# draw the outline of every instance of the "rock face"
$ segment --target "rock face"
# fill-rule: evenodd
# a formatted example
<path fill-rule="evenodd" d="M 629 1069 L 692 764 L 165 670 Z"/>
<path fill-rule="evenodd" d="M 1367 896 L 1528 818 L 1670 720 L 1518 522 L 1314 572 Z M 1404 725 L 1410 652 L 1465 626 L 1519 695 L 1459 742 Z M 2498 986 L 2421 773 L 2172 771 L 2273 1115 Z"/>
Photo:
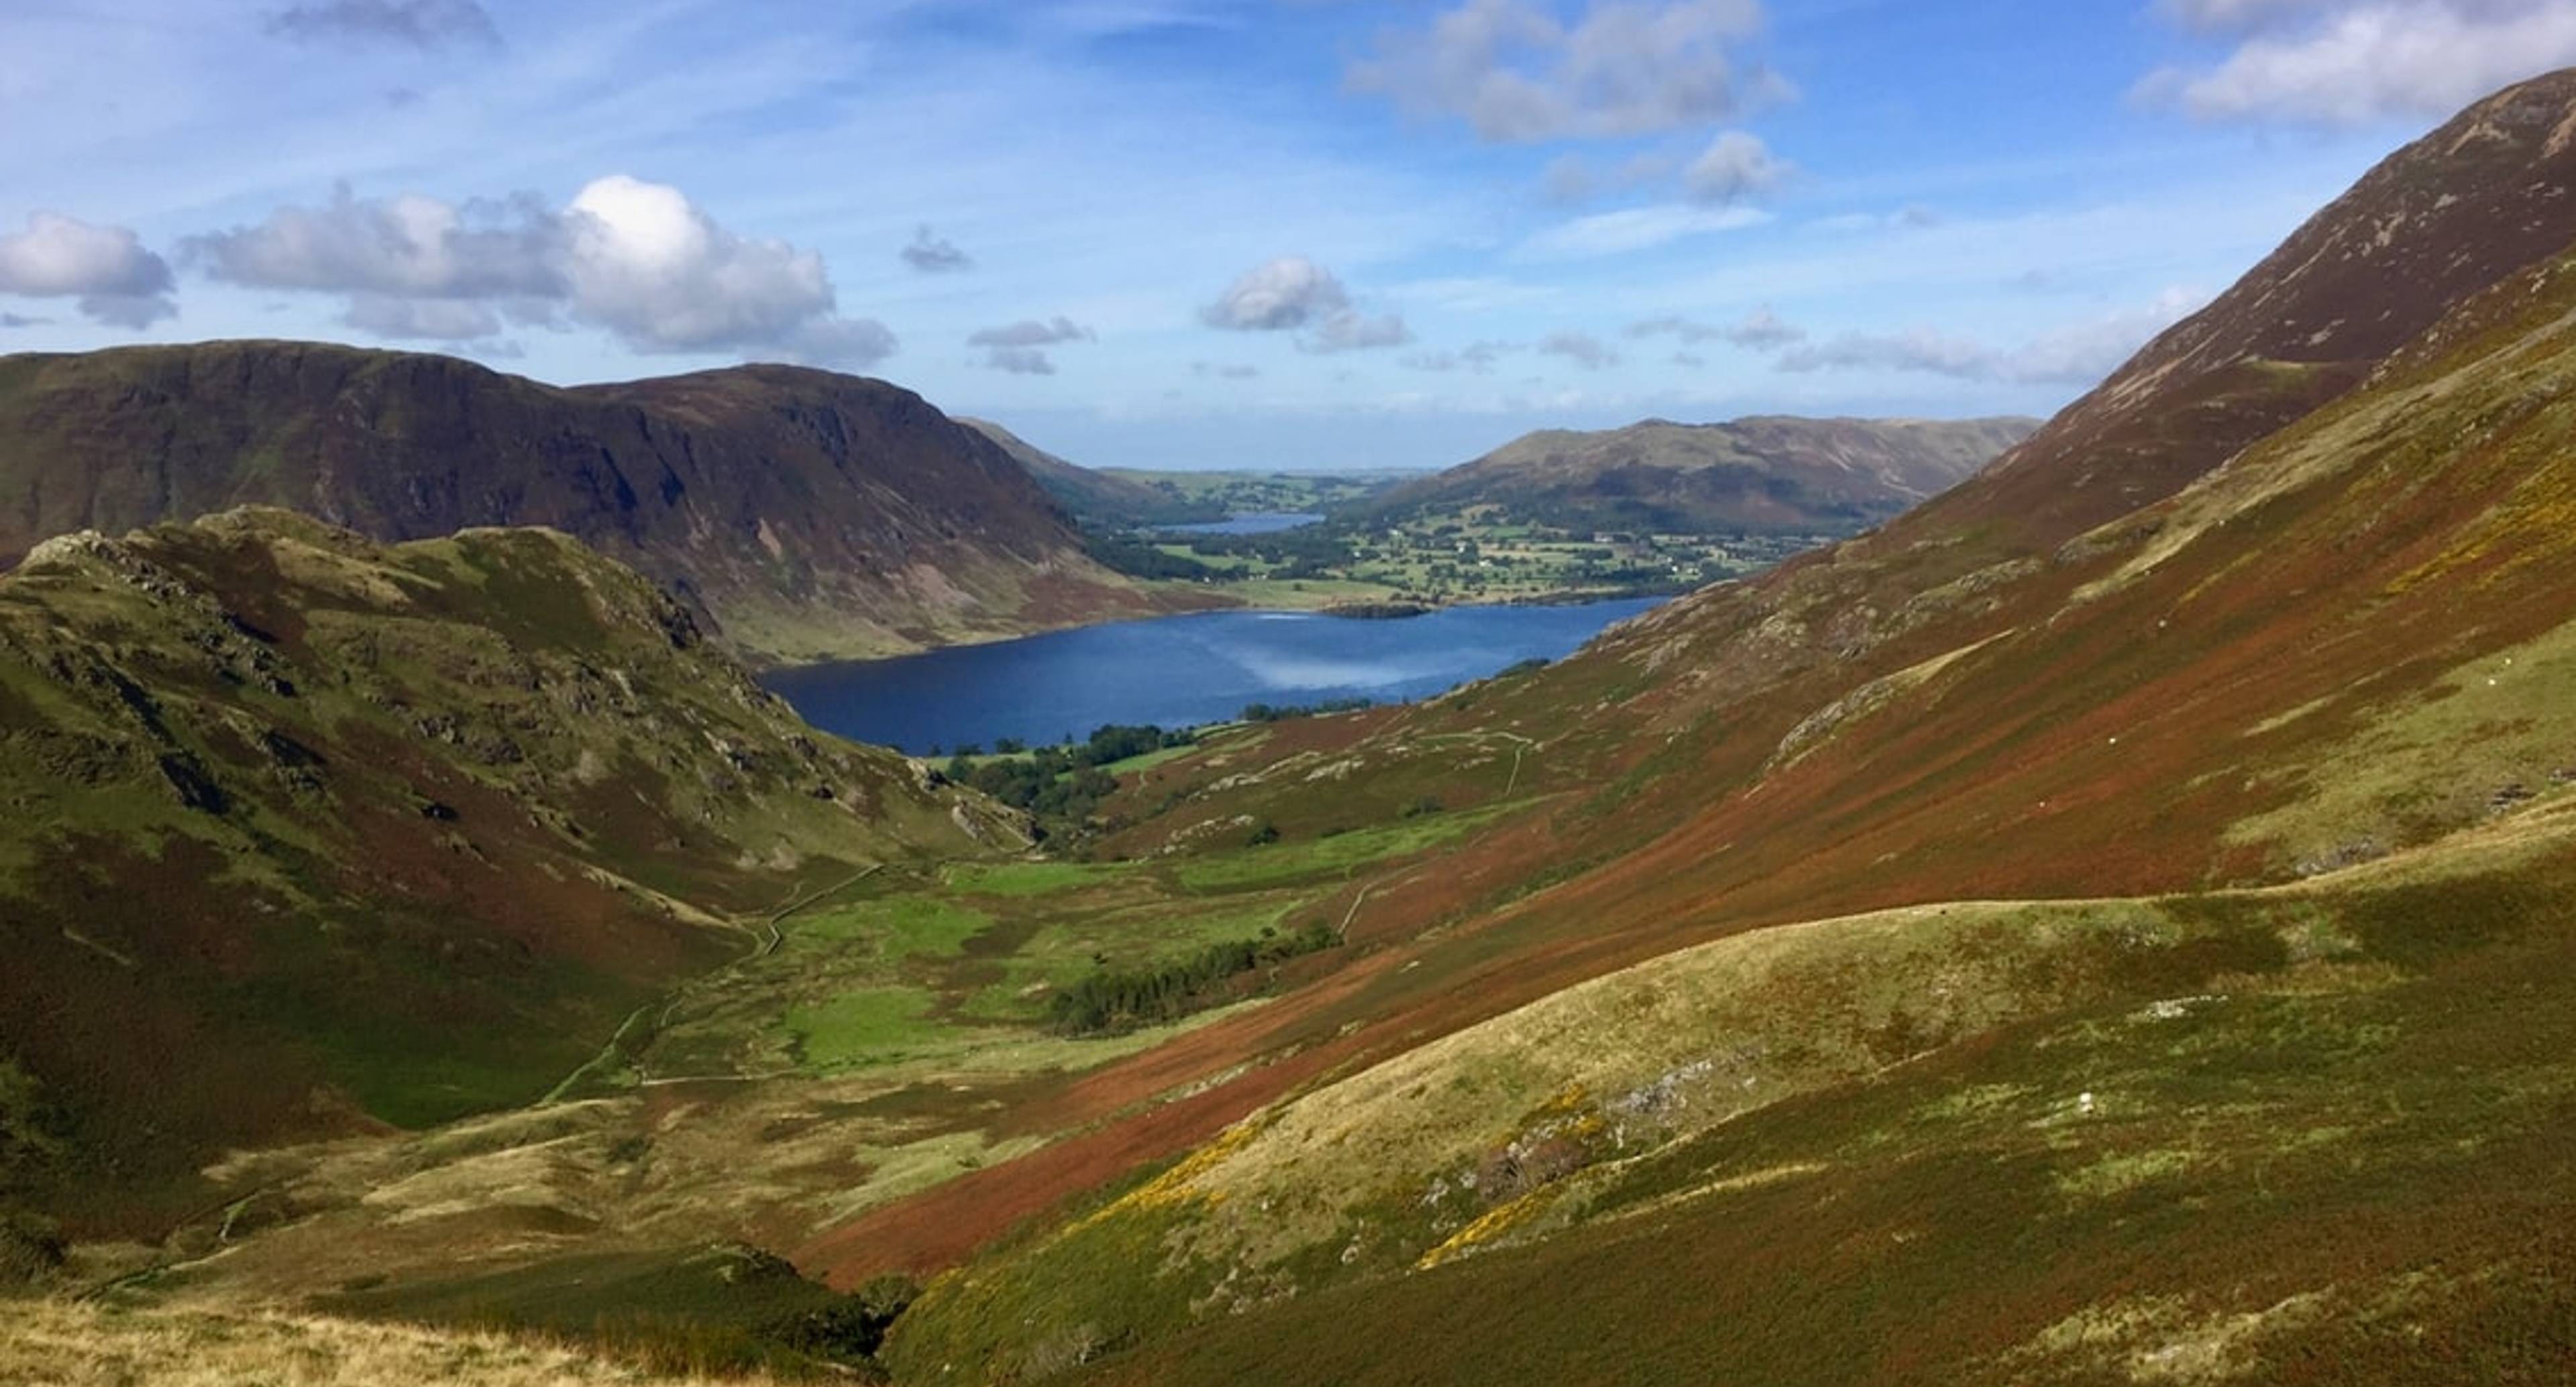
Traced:
<path fill-rule="evenodd" d="M 384 541 L 420 540 L 472 526 L 543 525 L 562 530 L 678 591 L 729 645 L 759 658 L 789 660 L 886 653 L 1154 609 L 1136 586 L 1091 562 L 1057 505 L 1001 449 L 909 392 L 883 382 L 785 366 L 748 366 L 632 383 L 559 389 L 448 357 L 287 342 L 228 342 L 0 359 L 0 564 L 49 536 L 89 528 L 111 533 L 253 503 L 289 507 Z"/>
<path fill-rule="evenodd" d="M 1957 421 L 1756 418 L 1693 426 L 1655 419 L 1605 432 L 1543 431 L 1526 436 L 1482 458 L 1397 488 L 1370 505 L 1370 513 L 1388 516 L 1492 504 L 1510 516 L 1575 528 L 1692 533 L 1728 532 L 1846 533 L 1887 519 L 1960 482 L 2038 428 L 2036 420 L 2009 418 Z"/>
<path fill-rule="evenodd" d="M 113 539 L 87 531 L 41 543 L 0 585 L 0 1042 L 0 1134 L 13 1106 L 46 1114 L 47 1170 L 0 1171 L 0 1207 L 15 1184 L 44 1190 L 52 1207 L 140 1221 L 194 1196 L 194 1171 L 224 1148 L 445 1117 L 537 1097 L 592 1055 L 631 1010 L 672 982 L 740 954 L 741 920 L 771 909 L 798 883 L 909 855 L 972 855 L 1025 843 L 1013 816 L 977 796 L 939 787 L 904 757 L 814 733 L 701 633 L 690 611 L 642 578 L 555 531 L 494 529 L 389 547 L 281 510 L 240 510 Z"/>

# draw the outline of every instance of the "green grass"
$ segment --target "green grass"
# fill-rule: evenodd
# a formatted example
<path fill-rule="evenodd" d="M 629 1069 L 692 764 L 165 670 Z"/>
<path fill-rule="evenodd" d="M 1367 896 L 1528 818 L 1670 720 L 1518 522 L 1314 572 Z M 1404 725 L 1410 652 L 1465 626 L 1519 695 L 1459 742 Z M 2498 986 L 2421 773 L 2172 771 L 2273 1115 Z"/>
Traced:
<path fill-rule="evenodd" d="M 967 895 L 1018 898 L 1052 895 L 1089 886 L 1125 875 L 1130 869 L 1122 864 L 1092 864 L 1055 861 L 980 864 L 954 864 L 943 870 L 943 879 L 951 889 Z M 1169 749 L 1186 752 L 1189 748 Z"/>
<path fill-rule="evenodd" d="M 1305 840 L 1289 840 L 1219 856 L 1193 859 L 1179 866 L 1176 875 L 1183 888 L 1203 892 L 1237 890 L 1295 882 L 1330 874 L 1345 874 L 1364 864 L 1427 850 L 1484 825 L 1517 806 L 1504 804 L 1442 814 L 1425 815 L 1396 824 Z"/>
<path fill-rule="evenodd" d="M 877 987 L 843 991 L 820 1003 L 791 1010 L 784 1021 L 808 1067 L 829 1070 L 897 1058 L 946 1038 L 944 1026 L 930 1018 L 931 996 L 915 988 Z"/>
<path fill-rule="evenodd" d="M 1742 1005 L 1641 976 L 1636 999 L 1568 994 L 1538 1007 L 1573 1023 L 1561 1032 L 1506 1018 L 1482 1046 L 1445 1041 L 1239 1129 L 1099 1215 L 1025 1241 L 938 1288 L 897 1333 L 899 1379 L 1038 1371 L 1073 1344 L 1113 1350 L 1085 1381 L 1179 1384 L 1280 1380 L 1423 1384 L 1531 1381 L 1995 1384 L 2166 1380 L 2136 1365 L 2222 1361 L 2230 1369 L 2172 1381 L 2547 1383 L 2576 1352 L 2576 1305 L 2558 1274 L 2576 1255 L 2562 1132 L 2576 1116 L 2576 921 L 2563 904 L 2576 864 L 2560 856 L 2486 875 L 2367 878 L 2331 893 L 2263 893 L 2110 906 L 1991 907 L 1969 924 L 1911 926 L 1772 942 L 1796 968 L 1736 979 Z M 1839 1080 L 1703 1112 L 1672 1140 L 1599 1091 L 1510 1070 L 1609 1064 L 1637 1036 L 1738 1057 L 1759 1077 L 1840 1045 L 1837 1034 L 1887 1052 Z M 1447 1133 L 1517 1113 L 1524 1128 L 1593 1131 L 1594 1155 L 1518 1204 L 1480 1206 L 1449 1167 L 1397 1156 L 1384 1129 L 1415 1121 Z M 1940 996 L 1989 1022 L 1937 1038 L 1893 1036 L 1881 1018 Z M 2312 935 L 2328 916 L 2346 956 L 2308 959 L 2211 944 Z M 1412 1273 L 1420 1249 L 1446 1234 L 1464 1254 Z M 1281 1220 L 1312 1223 L 1319 1198 L 1342 1217 L 1282 1243 Z M 1690 1096 L 1689 1112 L 1738 1089 L 1731 1071 Z M 1374 1080 L 1383 1102 L 1354 1102 L 1343 1090 Z M 1623 1145 L 1578 1118 L 1624 1123 Z M 1699 1029 L 1654 1007 L 1706 1013 Z"/>
<path fill-rule="evenodd" d="M 879 957 L 890 962 L 919 957 L 953 957 L 962 950 L 966 942 L 992 924 L 992 916 L 932 895 L 890 895 L 818 912 L 793 922 L 784 930 L 791 941 L 872 942 Z M 973 866 L 954 869 L 973 872 Z"/>

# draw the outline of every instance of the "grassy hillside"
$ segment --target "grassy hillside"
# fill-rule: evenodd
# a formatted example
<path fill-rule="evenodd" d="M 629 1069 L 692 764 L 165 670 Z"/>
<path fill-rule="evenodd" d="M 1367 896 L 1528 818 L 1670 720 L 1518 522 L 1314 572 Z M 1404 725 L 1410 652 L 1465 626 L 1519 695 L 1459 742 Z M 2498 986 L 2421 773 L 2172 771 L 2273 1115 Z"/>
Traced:
<path fill-rule="evenodd" d="M 1245 1042 L 1313 1080 L 1414 1062 L 1404 1112 L 1464 1088 L 1468 1150 L 1395 1141 L 1383 1171 L 1370 1126 L 1336 1127 L 1266 1093 L 1136 1151 L 1181 1164 L 1119 1203 L 1061 1183 L 1059 1213 L 939 1286 L 896 1336 L 903 1362 L 1032 1372 L 1143 1345 L 1141 1375 L 1172 1367 L 1158 1336 L 1242 1308 L 1241 1329 L 1172 1340 L 1237 1368 L 1279 1347 L 1262 1318 L 1352 1276 L 1400 1278 L 1322 1306 L 1431 1306 L 1384 1333 L 1489 1371 L 1467 1303 L 1520 1307 L 1498 1344 L 1578 1379 L 1625 1380 L 1578 1346 L 1604 1335 L 1642 1345 L 1637 1381 L 1675 1373 L 1652 1300 L 1630 1318 L 1609 1289 L 1549 1314 L 1534 1283 L 1432 1302 L 1444 1245 L 1580 1223 L 1550 1203 L 1493 1205 L 1445 1227 L 1426 1201 L 1501 1150 L 1512 1179 L 1589 1169 L 1613 1116 L 1587 1108 L 1708 1058 L 1654 1054 L 1598 1075 L 1420 1049 L 1578 984 L 1678 949 L 1822 918 L 1871 915 L 1931 952 L 1836 956 L 1774 998 L 1786 1015 L 1847 1015 L 1850 1033 L 1749 1039 L 1795 1061 L 1738 1073 L 1845 1103 L 1883 1065 L 1981 1062 L 2088 1090 L 2040 1019 L 2307 984 L 2299 944 L 2243 891 L 2405 851 L 2547 800 L 2571 778 L 2562 654 L 2576 611 L 2564 572 L 2576 321 L 2568 214 L 2503 235 L 2452 214 L 2565 176 L 2576 80 L 2563 75 L 2499 97 L 2390 161 L 2262 268 L 1985 476 L 1872 535 L 1632 621 L 1579 657 L 1400 713 L 1309 730 L 1255 766 L 1162 768 L 1118 849 L 1184 849 L 1222 823 L 1318 832 L 1353 786 L 1472 795 L 1487 776 L 1542 799 L 1424 868 L 1359 882 L 1353 934 L 1378 946 L 1330 988 L 1284 998 Z M 2118 1266 L 2243 1265 L 2228 1222 L 2179 1219 L 2133 1263 L 2078 1234 L 2069 1258 L 1979 1261 L 1980 1277 L 2027 1266 L 2033 1279 L 1977 1293 L 2022 1306 L 1972 1342 L 1898 1333 L 1892 1354 L 1820 1360 L 1813 1380 L 1937 1379 L 1942 1371 L 2089 1381 L 2087 1304 L 2115 1344 L 2128 1315 L 2177 1335 L 2310 1294 L 2333 1362 L 2367 1363 L 2366 1291 L 2326 1251 L 2284 1258 L 2273 1299 L 2120 1302 Z M 2563 1350 L 2564 1298 L 2549 1290 L 2564 1248 L 2518 1242 L 2536 1207 L 2473 1226 L 2459 1211 L 2540 1186 L 2551 1156 L 2512 1112 L 2471 1104 L 2434 1111 L 2400 1145 L 2420 1155 L 2461 1140 L 2457 1206 L 2425 1193 L 2438 1235 L 2396 1237 L 2373 1278 L 2474 1262 L 2490 1271 L 2385 1302 L 2503 1353 L 2440 1371 L 2532 1373 Z M 2552 1032 L 2483 1035 L 2453 1015 L 2560 954 L 2558 867 L 2487 865 L 2455 883 L 2318 907 L 2365 948 L 2329 950 L 2369 974 L 2425 983 L 2402 1003 L 2447 1053 L 2546 1053 Z M 2320 1161 L 2269 1230 L 2374 1199 L 2367 1154 Z M 1228 1183 L 1216 1174 L 1275 1130 L 1304 1131 L 1305 1184 Z M 1971 911 L 1959 936 L 1877 912 L 1983 901 L 2105 903 L 2060 920 L 2057 907 Z M 2121 957 L 2062 951 L 2108 928 L 2175 951 L 2123 983 Z M 2310 344 L 2361 358 L 2306 361 L 2282 322 L 2369 321 L 2368 339 Z M 1830 1268 L 1836 1246 L 1729 1243 L 1763 1266 Z M 2373 272 L 2435 262 L 2456 294 L 2434 302 L 2413 277 L 2367 299 Z M 1974 1200 L 1927 1238 L 1943 1255 L 1982 1252 Z M 1715 1003 L 1648 1028 L 1693 1037 L 1733 1024 Z M 1001 1176 L 919 1199 L 915 1221 L 1009 1183 Z M 1619 1056 L 1626 1039 L 1596 1027 L 1567 1033 L 1574 1055 Z M 2497 945 L 2445 975 L 2426 954 L 2475 937 Z M 1721 1353 L 1726 1336 L 1690 1318 L 1671 1351 Z M 1718 1303 L 1749 1309 L 1807 1274 L 1784 1271 Z M 1787 1372 L 1783 1360 L 1710 1358 L 1756 1378 Z M 1822 1310 L 1775 1341 L 1789 1353 L 1829 1321 Z M 1807 1145 L 1781 1164 L 1821 1162 L 1839 1148 Z M 1584 1273 L 1606 1287 L 1628 1281 L 1598 1259 Z M 2040 1185 L 2094 1178 L 2045 1165 Z M 1882 974 L 1919 981 L 1893 1000 Z M 1765 1119 L 1728 1125 L 1763 1142 Z"/>
<path fill-rule="evenodd" d="M 872 656 L 1162 609 L 1171 602 L 1095 564 L 1050 498 L 998 447 L 909 392 L 880 381 L 785 366 L 747 366 L 630 383 L 559 389 L 452 358 L 283 341 L 219 343 L 0 358 L 0 564 L 48 537 L 90 527 L 109 533 L 254 503 L 290 507 L 385 541 L 428 539 L 473 526 L 540 525 L 560 529 L 676 590 L 735 650 L 773 661 Z"/>
<path fill-rule="evenodd" d="M 1959 904 L 1772 930 L 1682 953 L 1572 990 L 1287 1104 L 999 1265 L 943 1280 L 900 1326 L 894 1362 L 915 1380 L 1029 1380 L 1104 1357 L 1084 1381 L 1587 1382 L 2548 1382 L 2576 1355 L 2563 1124 L 2576 1109 L 2567 954 L 2576 943 L 2576 822 L 2564 803 L 2505 828 L 2293 888 L 2136 901 Z"/>
<path fill-rule="evenodd" d="M 797 892 L 886 860 L 1013 847 L 1019 827 L 996 808 L 932 785 L 902 758 L 815 734 L 702 636 L 688 612 L 636 575 L 549 531 L 483 531 L 388 548 L 280 511 L 239 511 L 114 539 L 86 533 L 41 544 L 0 587 L 0 940 L 0 1061 L 28 1077 L 49 1154 L 10 1173 L 37 1202 L 95 1224 L 145 1230 L 206 1196 L 197 1166 L 240 1143 L 430 1123 L 543 1095 L 663 987 L 755 947 L 758 920 Z"/>

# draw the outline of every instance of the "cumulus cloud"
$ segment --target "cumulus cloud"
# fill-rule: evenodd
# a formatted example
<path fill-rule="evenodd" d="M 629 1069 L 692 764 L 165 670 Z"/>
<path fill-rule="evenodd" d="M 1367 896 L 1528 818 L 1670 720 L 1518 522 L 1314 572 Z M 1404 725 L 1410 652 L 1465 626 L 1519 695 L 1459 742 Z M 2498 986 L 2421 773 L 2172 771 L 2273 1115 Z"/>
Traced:
<path fill-rule="evenodd" d="M 1306 257 L 1291 255 L 1271 260 L 1240 275 L 1216 300 L 1200 309 L 1200 320 L 1211 327 L 1239 331 L 1305 331 L 1298 344 L 1301 350 L 1322 353 L 1389 347 L 1411 342 L 1413 335 L 1400 315 L 1368 316 L 1355 307 L 1347 290 L 1331 272 Z"/>
<path fill-rule="evenodd" d="M 1742 131 L 1727 131 L 1717 135 L 1710 145 L 1683 169 L 1682 184 L 1689 196 L 1702 203 L 1727 204 L 1766 193 L 1777 187 L 1793 170 L 1793 166 L 1777 158 L 1760 138 Z"/>
<path fill-rule="evenodd" d="M 326 3 L 302 3 L 272 14 L 265 27 L 271 35 L 297 40 L 349 43 L 396 43 L 427 50 L 449 46 L 498 47 L 501 38 L 490 16 L 476 0 L 330 0 Z"/>
<path fill-rule="evenodd" d="M 1613 138 L 1660 132 L 1730 118 L 1751 105 L 1788 95 L 1787 84 L 1757 64 L 1742 63 L 1738 51 L 1760 33 L 1764 21 L 1759 0 L 1588 0 L 1580 17 L 1569 23 L 1531 0 L 1466 0 L 1435 15 L 1426 27 L 1386 29 L 1379 34 L 1374 53 L 1350 64 L 1345 79 L 1352 90 L 1385 95 L 1417 113 L 1463 119 L 1488 142 L 1530 142 L 1572 137 Z"/>
<path fill-rule="evenodd" d="M 360 200 L 343 187 L 325 207 L 282 207 L 258 224 L 191 238 L 183 253 L 217 279 L 249 286 L 346 295 L 345 322 L 385 336 L 461 340 L 476 327 L 495 331 L 503 321 L 538 326 L 578 325 L 604 329 L 636 352 L 765 354 L 826 364 L 865 366 L 893 353 L 896 340 L 880 323 L 838 315 L 835 292 L 820 256 L 778 240 L 743 237 L 724 227 L 674 187 L 616 175 L 595 180 L 559 210 L 530 195 L 455 203 L 414 195 Z"/>
<path fill-rule="evenodd" d="M 2195 32 L 2227 38 L 2235 46 L 2212 67 L 2159 69 L 2137 87 L 2139 98 L 2207 120 L 2273 119 L 2348 126 L 2393 116 L 2442 117 L 2501 86 L 2576 62 L 2576 9 L 2560 0 L 2168 0 L 2162 8 L 2170 19 Z"/>
<path fill-rule="evenodd" d="M 2092 385 L 2105 378 L 2159 332 L 2179 320 L 2205 300 L 2196 290 L 2167 289 L 2153 303 L 2048 333 L 2014 350 L 2003 350 L 1971 338 L 1920 327 L 1890 334 L 1854 333 L 1784 352 L 1776 364 L 1785 372 L 1868 370 L 1938 374 L 1960 379 L 2021 384 Z"/>
<path fill-rule="evenodd" d="M 1619 363 L 1620 358 L 1618 354 L 1595 337 L 1575 331 L 1558 331 L 1549 334 L 1539 342 L 1537 349 L 1540 353 L 1565 357 L 1587 370 L 1599 370 Z"/>
<path fill-rule="evenodd" d="M 1242 274 L 1214 301 L 1200 310 L 1201 322 L 1223 329 L 1247 331 L 1294 330 L 1351 307 L 1349 294 L 1331 272 L 1306 257 L 1291 255 L 1275 259 Z"/>
<path fill-rule="evenodd" d="M 1298 344 L 1301 350 L 1317 353 L 1375 349 L 1403 345 L 1413 341 L 1413 335 L 1403 318 L 1396 314 L 1369 316 L 1352 309 L 1342 309 L 1327 316 Z"/>
<path fill-rule="evenodd" d="M 1763 306 L 1732 325 L 1708 324 L 1670 314 L 1629 324 L 1624 334 L 1634 340 L 1669 334 L 1690 345 L 1719 341 L 1754 350 L 1773 350 L 1805 341 L 1806 331 L 1779 318 L 1773 310 Z"/>
<path fill-rule="evenodd" d="M 74 298 L 81 313 L 102 323 L 139 330 L 177 313 L 169 294 L 174 282 L 166 260 L 145 248 L 136 234 L 127 228 L 91 224 L 60 213 L 41 211 L 30 214 L 24 232 L 0 236 L 0 293 L 39 298 Z"/>
<path fill-rule="evenodd" d="M 955 272 L 973 268 L 974 262 L 970 256 L 951 241 L 936 234 L 928 224 L 917 227 L 914 239 L 899 251 L 901 258 L 915 270 L 925 273 Z"/>
<path fill-rule="evenodd" d="M 1054 375 L 1057 369 L 1045 348 L 1066 343 L 1096 340 L 1096 333 L 1060 315 L 1045 321 L 1031 319 L 976 331 L 967 338 L 968 345 L 986 348 L 985 366 L 1015 374 Z"/>

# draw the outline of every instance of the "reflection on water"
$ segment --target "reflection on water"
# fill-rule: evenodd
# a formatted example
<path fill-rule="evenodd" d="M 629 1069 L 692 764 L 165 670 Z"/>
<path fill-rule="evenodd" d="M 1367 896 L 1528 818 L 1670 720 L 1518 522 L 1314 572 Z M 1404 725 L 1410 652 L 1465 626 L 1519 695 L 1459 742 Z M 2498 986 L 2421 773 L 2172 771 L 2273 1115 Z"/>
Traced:
<path fill-rule="evenodd" d="M 898 746 L 915 754 L 1009 737 L 1036 744 L 1084 735 L 1105 722 L 1188 726 L 1232 718 L 1248 703 L 1309 704 L 1360 696 L 1386 702 L 1423 698 L 1530 658 L 1560 658 L 1610 623 L 1653 606 L 1650 598 L 1553 607 L 1456 607 L 1402 620 L 1357 620 L 1296 613 L 1219 612 L 1104 625 L 891 660 L 811 667 L 774 673 L 767 681 L 815 725 L 856 739 Z"/>

